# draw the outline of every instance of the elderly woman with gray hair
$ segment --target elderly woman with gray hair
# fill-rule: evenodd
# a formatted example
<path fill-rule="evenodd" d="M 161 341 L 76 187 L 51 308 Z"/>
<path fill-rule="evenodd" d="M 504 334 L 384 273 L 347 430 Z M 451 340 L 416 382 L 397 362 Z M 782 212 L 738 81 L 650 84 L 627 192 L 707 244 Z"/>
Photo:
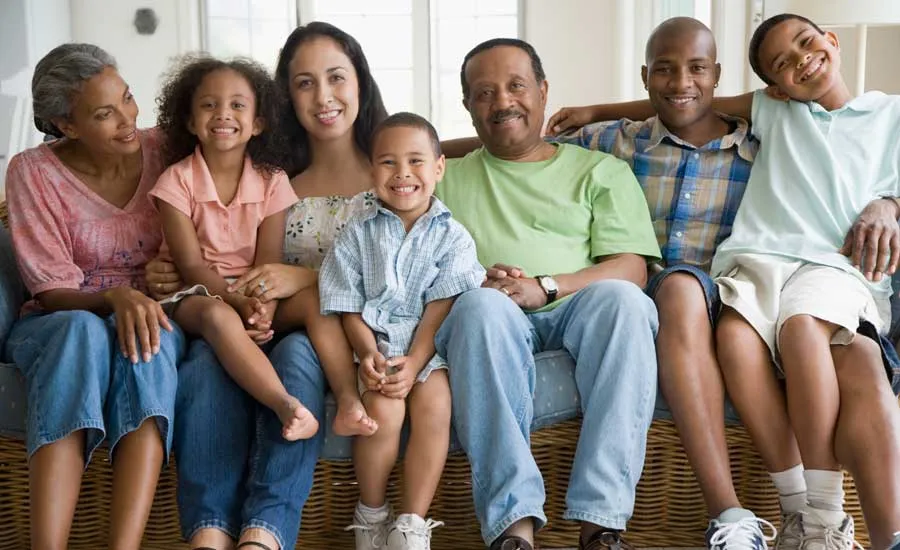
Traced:
<path fill-rule="evenodd" d="M 107 439 L 114 469 L 109 548 L 139 549 L 163 462 L 170 453 L 177 378 L 176 365 L 186 346 L 181 331 L 169 321 L 157 302 L 145 294 L 144 265 L 157 254 L 162 236 L 156 210 L 147 196 L 164 167 L 157 132 L 136 129 L 138 108 L 128 86 L 117 71 L 114 59 L 100 48 L 86 44 L 65 44 L 49 52 L 36 66 L 32 84 L 36 127 L 58 139 L 17 154 L 10 162 L 7 175 L 9 223 L 19 271 L 34 300 L 25 305 L 9 336 L 3 355 L 19 367 L 27 385 L 27 448 L 29 457 L 32 548 L 65 549 L 78 497 L 82 473 L 94 450 Z"/>

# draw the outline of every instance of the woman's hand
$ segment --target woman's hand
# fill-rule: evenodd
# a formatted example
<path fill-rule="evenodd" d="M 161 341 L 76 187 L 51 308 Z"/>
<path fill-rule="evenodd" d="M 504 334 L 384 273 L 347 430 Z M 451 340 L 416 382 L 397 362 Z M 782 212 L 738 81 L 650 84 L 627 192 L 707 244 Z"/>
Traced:
<path fill-rule="evenodd" d="M 145 266 L 145 277 L 149 291 L 152 297 L 158 300 L 162 299 L 178 291 L 184 286 L 180 275 L 172 262 L 156 257 Z"/>
<path fill-rule="evenodd" d="M 316 271 L 308 268 L 278 263 L 272 263 L 254 267 L 227 287 L 229 292 L 236 292 L 244 287 L 244 294 L 250 297 L 257 298 L 264 304 L 273 300 L 289 298 L 300 291 L 316 283 L 318 275 Z"/>
<path fill-rule="evenodd" d="M 153 355 L 158 354 L 160 347 L 160 326 L 171 332 L 172 327 L 167 316 L 158 302 L 131 287 L 118 287 L 105 292 L 104 297 L 112 309 L 115 315 L 117 332 L 121 353 L 135 364 L 139 362 L 138 347 L 142 352 L 143 362 L 149 362 Z"/>

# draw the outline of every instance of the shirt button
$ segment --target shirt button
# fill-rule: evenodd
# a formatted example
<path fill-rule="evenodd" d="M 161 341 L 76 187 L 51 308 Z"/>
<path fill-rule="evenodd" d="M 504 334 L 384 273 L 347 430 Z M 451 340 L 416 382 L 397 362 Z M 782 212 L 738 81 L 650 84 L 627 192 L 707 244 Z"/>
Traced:
<path fill-rule="evenodd" d="M 679 231 L 675 233 L 675 236 L 679 238 L 683 236 L 683 233 L 680 231 Z"/>
<path fill-rule="evenodd" d="M 685 199 L 689 199 L 691 198 L 691 194 L 689 193 L 685 193 L 684 196 Z"/>
<path fill-rule="evenodd" d="M 695 152 L 693 155 L 694 160 L 695 159 L 698 159 L 700 155 L 698 155 L 700 154 Z"/>

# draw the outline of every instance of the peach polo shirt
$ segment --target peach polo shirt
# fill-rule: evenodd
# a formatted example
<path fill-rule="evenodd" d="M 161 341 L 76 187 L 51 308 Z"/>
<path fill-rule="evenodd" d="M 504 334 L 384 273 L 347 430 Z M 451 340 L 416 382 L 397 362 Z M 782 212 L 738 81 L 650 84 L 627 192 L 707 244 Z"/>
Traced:
<path fill-rule="evenodd" d="M 190 218 L 196 230 L 202 256 L 208 267 L 223 277 L 239 277 L 253 266 L 256 252 L 258 228 L 264 219 L 290 207 L 298 200 L 285 173 L 281 170 L 268 177 L 255 169 L 249 157 L 245 157 L 243 170 L 234 199 L 227 206 L 222 203 L 207 165 L 198 147 L 192 155 L 169 167 L 160 177 L 149 196 L 167 203 Z M 165 241 L 160 250 L 164 257 L 171 257 Z"/>

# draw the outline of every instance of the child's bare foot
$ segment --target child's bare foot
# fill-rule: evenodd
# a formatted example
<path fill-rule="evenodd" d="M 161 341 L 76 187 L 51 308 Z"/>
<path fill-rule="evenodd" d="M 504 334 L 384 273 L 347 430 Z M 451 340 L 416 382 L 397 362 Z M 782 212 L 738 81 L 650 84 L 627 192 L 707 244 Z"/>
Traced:
<path fill-rule="evenodd" d="M 275 411 L 283 425 L 282 434 L 286 440 L 292 441 L 311 438 L 317 433 L 319 426 L 318 422 L 312 413 L 301 404 L 299 400 L 289 395 L 280 410 Z"/>
<path fill-rule="evenodd" d="M 342 436 L 353 436 L 358 435 L 369 436 L 375 433 L 378 428 L 377 422 L 368 416 L 362 403 L 357 395 L 354 399 L 348 399 L 339 401 L 337 410 L 333 425 L 334 434 Z"/>

